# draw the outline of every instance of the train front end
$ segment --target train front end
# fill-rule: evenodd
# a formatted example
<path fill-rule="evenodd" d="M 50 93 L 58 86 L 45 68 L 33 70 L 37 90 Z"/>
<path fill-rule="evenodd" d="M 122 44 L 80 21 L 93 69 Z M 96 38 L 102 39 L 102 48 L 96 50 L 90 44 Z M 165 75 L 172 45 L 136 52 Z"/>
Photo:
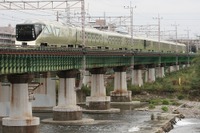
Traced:
<path fill-rule="evenodd" d="M 44 26 L 41 24 L 19 24 L 17 25 L 16 26 L 16 44 L 19 45 L 24 45 L 22 46 L 31 45 L 36 45 L 36 40 L 42 31 L 42 30 Z"/>

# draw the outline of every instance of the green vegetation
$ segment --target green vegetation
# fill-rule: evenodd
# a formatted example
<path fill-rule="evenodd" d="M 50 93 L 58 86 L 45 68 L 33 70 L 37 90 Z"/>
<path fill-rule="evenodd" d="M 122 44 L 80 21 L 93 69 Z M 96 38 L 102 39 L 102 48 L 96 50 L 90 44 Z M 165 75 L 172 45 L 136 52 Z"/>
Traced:
<path fill-rule="evenodd" d="M 164 78 L 157 78 L 155 83 L 145 83 L 142 87 L 131 85 L 131 81 L 128 81 L 127 88 L 128 86 L 128 90 L 132 91 L 133 96 L 138 94 L 145 95 L 140 98 L 136 98 L 135 100 L 146 101 L 144 102 L 149 102 L 149 108 L 154 108 L 156 104 L 157 105 L 178 105 L 177 101 L 175 100 L 173 101 L 168 99 L 179 99 L 177 100 L 189 99 L 193 100 L 200 99 L 200 56 L 199 56 L 194 59 L 194 60 L 192 64 L 189 68 L 180 69 L 179 71 L 171 73 L 166 74 Z M 106 86 L 106 95 L 110 95 L 111 90 L 112 92 L 114 88 L 114 82 L 113 78 L 114 76 L 112 75 L 108 82 Z M 83 86 L 82 88 L 83 90 L 86 94 L 88 97 L 90 94 L 90 89 L 89 87 Z M 154 94 L 155 96 L 156 97 L 151 97 L 147 100 L 146 94 L 150 93 L 148 94 Z M 180 67 L 182 67 L 181 64 Z"/>
<path fill-rule="evenodd" d="M 200 91 L 200 55 L 193 60 L 192 65 L 188 68 L 181 69 L 178 71 L 177 72 L 169 73 L 165 75 L 165 78 L 157 78 L 155 83 L 146 83 L 142 86 L 141 87 L 132 85 L 130 81 L 128 83 L 128 88 L 131 92 L 132 90 L 132 94 L 141 94 L 144 92 L 151 94 L 154 94 L 158 96 L 165 96 L 168 98 L 175 98 L 179 100 L 187 99 L 194 100 L 199 99 Z M 163 104 L 166 105 L 170 104 L 169 101 L 165 101 L 167 100 L 163 101 Z M 181 64 L 180 67 L 182 67 Z M 155 100 L 155 98 L 152 99 Z"/>
<path fill-rule="evenodd" d="M 182 100 L 186 97 L 182 94 L 180 94 L 176 97 L 180 100 Z"/>
<path fill-rule="evenodd" d="M 155 105 L 153 104 L 149 104 L 149 107 L 147 108 L 151 109 L 155 109 Z"/>
<path fill-rule="evenodd" d="M 167 99 L 157 98 L 158 99 L 153 99 L 148 101 L 149 103 L 148 109 L 149 107 L 149 109 L 153 109 L 158 105 L 179 105 L 175 100 L 171 100 Z"/>
<path fill-rule="evenodd" d="M 173 93 L 178 92 L 182 93 L 183 92 L 188 93 L 191 87 L 191 83 L 195 83 L 192 81 L 193 75 L 193 67 L 190 68 L 184 69 L 183 69 L 177 72 L 173 72 L 172 74 L 168 74 L 164 77 L 166 78 L 160 78 L 156 79 L 156 82 L 152 83 L 145 83 L 142 87 L 131 85 L 130 81 L 128 84 L 128 89 L 132 91 L 134 95 L 142 92 L 145 91 L 149 93 L 153 93 L 157 94 L 164 93 Z M 200 85 L 200 82 L 199 83 Z"/>
<path fill-rule="evenodd" d="M 162 108 L 161 108 L 164 112 L 168 112 L 168 110 L 169 110 L 167 106 L 162 106 Z"/>
<path fill-rule="evenodd" d="M 162 102 L 163 105 L 169 105 L 170 103 L 168 99 L 164 99 Z"/>

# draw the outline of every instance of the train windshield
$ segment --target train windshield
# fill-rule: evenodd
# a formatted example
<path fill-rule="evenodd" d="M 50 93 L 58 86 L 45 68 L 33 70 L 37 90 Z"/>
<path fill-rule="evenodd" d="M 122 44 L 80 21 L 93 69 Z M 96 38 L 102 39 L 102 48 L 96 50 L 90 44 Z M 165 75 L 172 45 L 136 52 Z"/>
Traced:
<path fill-rule="evenodd" d="M 44 26 L 41 24 L 18 24 L 20 25 L 16 25 L 16 40 L 19 41 L 33 41 L 38 37 L 42 30 Z"/>

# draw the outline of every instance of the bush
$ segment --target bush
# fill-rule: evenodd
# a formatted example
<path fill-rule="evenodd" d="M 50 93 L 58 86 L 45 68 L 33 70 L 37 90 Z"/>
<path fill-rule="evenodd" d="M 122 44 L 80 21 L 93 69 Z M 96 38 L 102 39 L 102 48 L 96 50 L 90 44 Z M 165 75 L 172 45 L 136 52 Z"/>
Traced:
<path fill-rule="evenodd" d="M 154 109 L 155 107 L 155 105 L 153 104 L 149 104 L 149 109 Z"/>
<path fill-rule="evenodd" d="M 162 102 L 161 101 L 160 99 L 154 99 L 149 101 L 150 104 L 158 105 Z"/>
<path fill-rule="evenodd" d="M 177 106 L 182 105 L 176 101 L 172 101 L 171 104 L 172 105 L 173 105 Z"/>
<path fill-rule="evenodd" d="M 183 100 L 185 98 L 184 95 L 180 95 L 182 94 L 178 95 L 178 97 L 176 97 L 180 100 Z"/>
<path fill-rule="evenodd" d="M 168 107 L 164 106 L 161 108 L 164 112 L 168 112 Z"/>
<path fill-rule="evenodd" d="M 170 103 L 171 102 L 167 99 L 164 99 L 162 102 L 163 105 L 169 105 Z"/>
<path fill-rule="evenodd" d="M 140 87 L 135 85 L 132 85 L 131 82 L 128 82 L 127 86 L 128 90 L 132 92 L 132 94 L 140 94 L 142 91 L 143 90 L 143 86 Z"/>

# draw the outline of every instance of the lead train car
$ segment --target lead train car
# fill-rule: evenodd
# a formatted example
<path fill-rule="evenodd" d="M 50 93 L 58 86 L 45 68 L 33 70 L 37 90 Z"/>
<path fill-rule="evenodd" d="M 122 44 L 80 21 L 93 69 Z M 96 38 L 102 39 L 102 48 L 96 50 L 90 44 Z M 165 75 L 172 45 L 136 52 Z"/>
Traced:
<path fill-rule="evenodd" d="M 81 28 L 63 24 L 58 22 L 40 21 L 26 21 L 25 23 L 16 25 L 16 44 L 23 45 L 49 46 L 50 47 L 74 47 L 72 48 L 82 47 L 82 32 Z M 131 44 L 131 37 L 130 35 L 126 35 L 114 32 L 105 31 L 101 31 L 93 28 L 85 28 L 85 41 L 86 47 L 97 49 L 123 50 L 132 50 L 143 51 L 166 52 L 176 52 L 176 48 L 177 48 L 177 52 L 182 53 L 186 52 L 186 46 L 183 44 L 176 43 L 165 41 L 160 41 L 160 45 L 158 41 L 151 39 L 137 37 L 133 37 L 133 44 Z M 159 48 L 159 44 L 160 46 L 160 51 Z"/>

